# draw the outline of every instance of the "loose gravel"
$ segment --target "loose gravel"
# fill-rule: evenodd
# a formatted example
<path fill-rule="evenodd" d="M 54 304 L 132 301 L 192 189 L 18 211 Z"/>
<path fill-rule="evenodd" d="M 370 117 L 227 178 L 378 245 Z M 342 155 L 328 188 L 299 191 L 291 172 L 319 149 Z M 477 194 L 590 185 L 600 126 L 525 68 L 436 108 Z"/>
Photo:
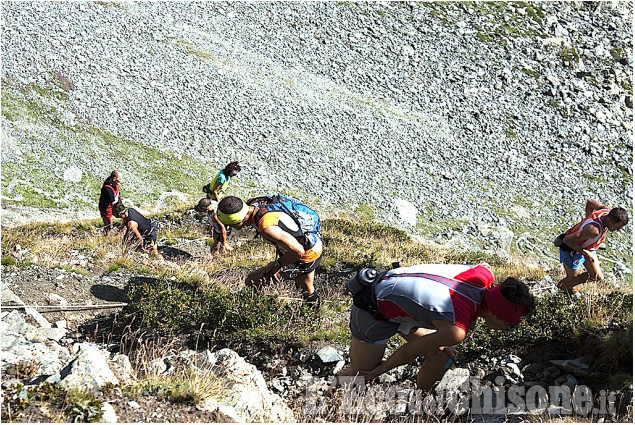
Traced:
<path fill-rule="evenodd" d="M 632 139 L 633 5 L 629 2 L 428 3 L 422 2 L 85 2 L 2 2 L 2 89 L 19 98 L 27 87 L 57 87 L 70 106 L 57 122 L 25 126 L 22 118 L 3 113 L 2 165 L 20 164 L 18 170 L 3 174 L 3 208 L 12 202 L 6 183 L 27 180 L 30 161 L 37 160 L 77 181 L 83 176 L 106 176 L 116 160 L 107 149 L 89 156 L 75 147 L 72 132 L 49 131 L 54 126 L 70 128 L 83 120 L 114 135 L 174 155 L 189 155 L 207 161 L 209 169 L 201 172 L 201 184 L 228 161 L 239 159 L 244 169 L 233 188 L 246 197 L 264 191 L 298 194 L 336 209 L 372 208 L 377 216 L 436 240 L 457 240 L 468 247 L 473 237 L 492 249 L 502 248 L 500 240 L 491 240 L 477 224 L 510 229 L 518 236 L 528 231 L 539 245 L 553 238 L 553 233 L 580 219 L 587 197 L 632 210 Z M 631 264 L 631 226 L 623 236 L 612 238 L 616 259 Z M 125 190 L 141 191 L 157 182 L 143 180 L 143 171 L 117 165 L 133 176 Z M 84 200 L 98 195 L 79 191 Z"/>

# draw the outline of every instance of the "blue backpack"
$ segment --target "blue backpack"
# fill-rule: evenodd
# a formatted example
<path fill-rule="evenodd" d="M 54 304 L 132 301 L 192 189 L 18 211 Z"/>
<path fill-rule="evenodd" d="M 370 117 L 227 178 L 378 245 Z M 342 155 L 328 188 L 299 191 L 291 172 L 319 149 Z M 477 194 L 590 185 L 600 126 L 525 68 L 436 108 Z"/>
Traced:
<path fill-rule="evenodd" d="M 283 212 L 293 218 L 303 235 L 316 234 L 320 233 L 321 228 L 319 215 L 312 209 L 300 201 L 281 194 L 270 197 L 256 198 L 254 199 L 266 199 L 266 204 L 262 208 L 266 210 L 256 216 L 258 222 L 264 213 L 269 212 Z"/>

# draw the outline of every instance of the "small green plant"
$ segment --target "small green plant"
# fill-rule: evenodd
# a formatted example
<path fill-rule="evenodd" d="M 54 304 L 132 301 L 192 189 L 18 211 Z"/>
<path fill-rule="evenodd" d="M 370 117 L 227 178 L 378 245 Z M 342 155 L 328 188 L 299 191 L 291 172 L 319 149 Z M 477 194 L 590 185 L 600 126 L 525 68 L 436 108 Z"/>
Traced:
<path fill-rule="evenodd" d="M 95 398 L 92 394 L 74 388 L 67 391 L 61 404 L 66 414 L 70 416 L 72 422 L 98 422 L 103 415 L 102 406 L 101 402 Z"/>
<path fill-rule="evenodd" d="M 59 268 L 69 272 L 78 274 L 82 276 L 87 276 L 91 273 L 89 271 L 81 267 L 71 265 L 67 264 L 63 264 L 58 266 Z"/>
<path fill-rule="evenodd" d="M 16 265 L 16 261 L 14 257 L 10 256 L 4 256 L 3 258 L 2 256 L 1 265 L 4 266 L 8 266 L 6 267 L 14 266 Z"/>
<path fill-rule="evenodd" d="M 517 139 L 517 136 L 515 132 L 512 128 L 507 128 L 505 131 L 505 136 L 506 134 L 507 138 L 514 140 Z"/>
<path fill-rule="evenodd" d="M 27 379 L 33 377 L 39 369 L 39 362 L 36 360 L 26 361 L 22 360 L 17 363 L 10 366 L 4 375 L 6 379 L 7 377 L 17 379 Z"/>
<path fill-rule="evenodd" d="M 537 79 L 540 79 L 541 74 L 537 71 L 527 68 L 522 68 L 521 71 L 522 72 Z"/>
<path fill-rule="evenodd" d="M 48 410 L 50 406 L 54 406 L 62 411 L 62 416 L 58 421 L 74 423 L 98 422 L 103 415 L 101 402 L 88 392 L 76 389 L 66 390 L 57 384 L 43 383 L 38 385 L 26 388 L 21 384 L 7 388 L 3 401 L 2 420 L 10 419 L 8 412 L 16 419 L 20 418 L 19 413 L 29 406 L 36 405 L 42 410 Z"/>
<path fill-rule="evenodd" d="M 615 62 L 619 61 L 622 58 L 623 54 L 623 49 L 621 48 L 613 48 L 609 50 L 612 57 Z"/>
<path fill-rule="evenodd" d="M 108 266 L 105 272 L 105 274 L 109 274 L 114 272 L 122 268 L 122 264 L 119 262 L 115 262 L 117 263 L 113 263 Z"/>

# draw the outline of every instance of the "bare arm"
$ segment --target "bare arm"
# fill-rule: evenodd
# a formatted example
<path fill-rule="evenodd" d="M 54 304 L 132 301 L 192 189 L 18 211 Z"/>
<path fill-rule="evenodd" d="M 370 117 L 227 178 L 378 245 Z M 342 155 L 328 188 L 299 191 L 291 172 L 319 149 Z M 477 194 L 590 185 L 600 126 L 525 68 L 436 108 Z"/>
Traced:
<path fill-rule="evenodd" d="M 586 204 L 585 211 L 585 217 L 589 216 L 591 214 L 596 210 L 598 210 L 606 207 L 598 201 L 593 199 L 588 199 Z"/>
<path fill-rule="evenodd" d="M 220 197 L 220 190 L 221 186 L 222 186 L 220 182 L 217 182 L 212 189 L 212 193 L 214 197 L 217 202 L 220 202 L 221 198 Z"/>
<path fill-rule="evenodd" d="M 127 226 L 133 233 L 139 242 L 139 243 L 143 244 L 143 239 L 141 235 L 138 230 L 138 223 L 134 221 L 128 221 Z"/>
<path fill-rule="evenodd" d="M 271 226 L 262 230 L 261 235 L 268 240 L 278 245 L 282 250 L 286 252 L 283 256 L 280 257 L 279 261 L 280 267 L 285 266 L 294 262 L 301 258 L 305 253 L 304 247 L 290 234 L 284 231 L 279 226 Z M 268 274 L 273 275 L 279 271 L 279 268 L 275 267 L 273 263 L 270 263 Z"/>
<path fill-rule="evenodd" d="M 221 223 L 217 215 L 215 214 L 214 213 L 213 218 L 213 219 L 217 225 L 220 230 L 220 242 L 222 246 L 226 246 L 226 236 L 227 236 L 226 232 L 225 225 Z"/>

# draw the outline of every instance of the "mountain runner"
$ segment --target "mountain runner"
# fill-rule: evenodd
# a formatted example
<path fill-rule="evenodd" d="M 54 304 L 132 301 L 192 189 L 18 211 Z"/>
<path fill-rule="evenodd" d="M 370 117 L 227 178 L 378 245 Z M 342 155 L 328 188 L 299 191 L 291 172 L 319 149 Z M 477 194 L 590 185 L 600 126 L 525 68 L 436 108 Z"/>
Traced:
<path fill-rule="evenodd" d="M 123 225 L 127 228 L 123 238 L 123 243 L 128 245 L 137 246 L 150 253 L 160 260 L 164 257 L 158 252 L 157 245 L 157 233 L 158 227 L 155 221 L 150 221 L 135 209 L 125 207 L 123 203 L 120 201 L 113 206 L 113 213 L 119 218 L 123 219 Z"/>
<path fill-rule="evenodd" d="M 373 271 L 366 283 L 354 296 L 350 319 L 350 327 L 352 334 L 350 350 L 351 365 L 340 372 L 338 376 L 362 376 L 369 381 L 398 366 L 410 363 L 419 356 L 424 355 L 425 360 L 417 376 L 417 387 L 427 390 L 442 377 L 452 361 L 456 361 L 457 352 L 454 346 L 464 340 L 478 317 L 483 317 L 488 328 L 503 330 L 513 329 L 535 309 L 535 303 L 526 285 L 514 278 L 509 278 L 499 285 L 493 287 L 494 277 L 491 271 L 484 266 L 450 265 L 417 265 L 410 267 L 400 267 L 378 275 Z M 408 341 L 384 361 L 383 357 L 387 342 L 395 333 L 399 333 Z M 364 275 L 364 270 L 348 283 Z"/>
<path fill-rule="evenodd" d="M 601 281 L 604 277 L 597 257 L 596 250 L 604 241 L 607 231 L 618 231 L 627 224 L 629 219 L 627 211 L 623 208 L 619 207 L 611 209 L 596 200 L 588 199 L 585 208 L 585 218 L 562 234 L 553 242 L 559 247 L 560 261 L 563 265 L 567 276 L 558 282 L 557 287 L 571 294 L 579 292 L 574 286 L 590 281 Z M 586 272 L 581 273 L 581 265 L 585 266 Z"/>
<path fill-rule="evenodd" d="M 118 170 L 113 170 L 108 178 L 105 180 L 101 189 L 98 206 L 104 225 L 103 231 L 106 236 L 108 234 L 114 225 L 113 221 L 112 206 L 119 201 L 119 185 L 123 182 L 122 173 Z"/>
<path fill-rule="evenodd" d="M 210 224 L 208 229 L 212 234 L 214 242 L 211 248 L 211 253 L 213 254 L 217 252 L 224 255 L 227 251 L 231 251 L 232 249 L 227 243 L 227 237 L 231 232 L 231 227 L 227 226 L 220 222 L 217 216 L 217 212 L 218 202 L 208 198 L 202 198 L 194 209 L 201 214 L 206 213 Z"/>
<path fill-rule="evenodd" d="M 265 266 L 250 273 L 245 280 L 247 285 L 258 287 L 279 281 L 283 278 L 294 280 L 297 287 L 301 289 L 304 302 L 315 309 L 319 309 L 319 297 L 314 287 L 314 274 L 322 259 L 323 242 L 320 232 L 319 215 L 297 200 L 281 195 L 248 199 L 247 203 L 234 196 L 228 196 L 219 203 L 217 214 L 222 223 L 237 229 L 251 225 L 264 240 L 276 246 L 276 259 Z"/>
<path fill-rule="evenodd" d="M 232 161 L 224 169 L 219 172 L 211 183 L 204 186 L 203 188 L 203 192 L 207 193 L 207 198 L 213 199 L 220 202 L 228 185 L 231 178 L 237 176 L 241 169 L 241 168 L 237 161 Z"/>

